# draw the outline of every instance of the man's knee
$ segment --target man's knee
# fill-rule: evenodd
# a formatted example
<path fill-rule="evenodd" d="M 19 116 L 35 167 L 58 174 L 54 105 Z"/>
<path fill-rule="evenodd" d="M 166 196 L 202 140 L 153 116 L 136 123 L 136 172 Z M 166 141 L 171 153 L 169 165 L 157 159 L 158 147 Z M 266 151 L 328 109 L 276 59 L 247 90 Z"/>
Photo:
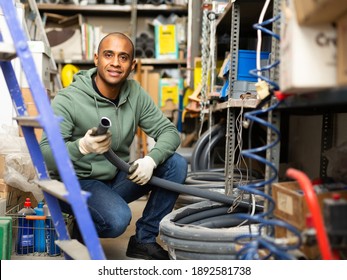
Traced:
<path fill-rule="evenodd" d="M 99 230 L 98 228 L 99 236 L 102 238 L 114 238 L 119 236 L 125 232 L 130 223 L 132 217 L 130 209 L 129 210 L 129 211 L 123 213 L 116 218 L 105 221 L 105 222 L 101 227 L 99 224 Z"/>
<path fill-rule="evenodd" d="M 177 153 L 175 153 L 167 160 L 171 162 L 169 162 L 170 169 L 174 170 L 176 174 L 178 181 L 183 182 L 185 181 L 187 174 L 188 164 L 185 158 L 181 155 Z"/>

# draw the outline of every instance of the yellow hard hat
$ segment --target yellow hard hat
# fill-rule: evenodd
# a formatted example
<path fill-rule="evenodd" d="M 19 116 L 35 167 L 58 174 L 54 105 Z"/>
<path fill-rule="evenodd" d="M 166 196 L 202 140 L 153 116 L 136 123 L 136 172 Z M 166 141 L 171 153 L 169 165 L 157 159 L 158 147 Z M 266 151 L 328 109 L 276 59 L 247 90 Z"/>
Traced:
<path fill-rule="evenodd" d="M 64 87 L 66 87 L 71 84 L 71 83 L 73 79 L 74 74 L 76 74 L 79 70 L 80 69 L 76 66 L 71 64 L 67 64 L 62 68 L 61 73 L 61 78 L 63 86 Z"/>

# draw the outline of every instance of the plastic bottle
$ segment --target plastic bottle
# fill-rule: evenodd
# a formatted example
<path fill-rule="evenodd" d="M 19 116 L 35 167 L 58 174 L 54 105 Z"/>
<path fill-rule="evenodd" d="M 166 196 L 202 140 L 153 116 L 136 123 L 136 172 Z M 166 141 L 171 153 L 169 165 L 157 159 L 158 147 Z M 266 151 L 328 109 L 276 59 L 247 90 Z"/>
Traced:
<path fill-rule="evenodd" d="M 34 250 L 35 252 L 39 252 L 41 253 L 46 251 L 45 238 L 46 240 L 45 233 L 45 220 L 35 220 L 34 223 L 34 242 L 35 240 L 34 246 Z M 43 207 L 44 203 L 43 201 L 38 202 L 38 206 L 34 208 L 34 210 L 37 216 L 44 216 L 44 211 Z"/>
<path fill-rule="evenodd" d="M 16 253 L 19 254 L 24 254 L 33 253 L 34 251 L 34 220 L 32 220 L 26 219 L 26 216 L 32 215 L 36 215 L 35 211 L 34 210 L 31 206 L 31 202 L 30 198 L 26 198 L 26 200 L 24 204 L 24 208 L 21 209 L 18 213 L 18 231 L 17 242 Z"/>
<path fill-rule="evenodd" d="M 57 240 L 58 239 L 54 226 L 53 222 L 51 218 L 48 206 L 45 204 L 43 207 L 44 211 L 44 215 L 47 217 L 45 221 L 45 229 L 46 227 L 45 233 L 46 241 L 45 239 L 46 248 L 46 252 L 47 252 L 49 256 L 57 256 L 61 254 L 61 251 L 59 247 L 55 244 L 55 240 Z"/>

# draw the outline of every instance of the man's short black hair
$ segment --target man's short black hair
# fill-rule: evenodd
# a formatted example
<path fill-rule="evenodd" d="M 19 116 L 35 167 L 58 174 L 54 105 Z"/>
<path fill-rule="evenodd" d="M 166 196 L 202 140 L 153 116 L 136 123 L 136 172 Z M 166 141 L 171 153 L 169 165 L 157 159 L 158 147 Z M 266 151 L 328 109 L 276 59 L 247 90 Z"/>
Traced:
<path fill-rule="evenodd" d="M 103 37 L 99 43 L 98 49 L 98 53 L 99 55 L 100 47 L 101 45 L 104 40 L 110 36 L 115 36 L 122 37 L 126 39 L 129 39 L 127 40 L 131 43 L 132 49 L 132 59 L 136 58 L 135 57 L 135 49 L 134 44 L 129 36 L 123 33 L 119 32 L 114 32 L 110 33 Z"/>

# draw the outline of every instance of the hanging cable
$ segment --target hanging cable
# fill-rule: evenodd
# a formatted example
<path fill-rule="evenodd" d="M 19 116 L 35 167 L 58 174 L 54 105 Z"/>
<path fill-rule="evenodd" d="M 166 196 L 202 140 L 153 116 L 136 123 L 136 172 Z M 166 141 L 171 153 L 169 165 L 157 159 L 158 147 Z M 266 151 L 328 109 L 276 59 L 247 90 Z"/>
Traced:
<path fill-rule="evenodd" d="M 271 64 L 263 67 L 261 67 L 260 53 L 261 53 L 262 32 L 266 33 L 278 40 L 280 40 L 280 36 L 279 35 L 264 27 L 265 26 L 273 23 L 279 20 L 281 16 L 280 14 L 268 20 L 264 21 L 260 21 L 256 24 L 253 25 L 253 28 L 257 29 L 258 38 L 257 49 L 256 64 L 257 68 L 250 71 L 250 74 L 257 77 L 258 81 L 258 82 L 262 80 L 267 82 L 269 84 L 275 89 L 273 90 L 277 90 L 279 89 L 279 85 L 274 81 L 263 75 L 264 72 L 268 72 L 273 68 L 277 67 L 279 65 L 280 61 L 278 60 Z"/>

